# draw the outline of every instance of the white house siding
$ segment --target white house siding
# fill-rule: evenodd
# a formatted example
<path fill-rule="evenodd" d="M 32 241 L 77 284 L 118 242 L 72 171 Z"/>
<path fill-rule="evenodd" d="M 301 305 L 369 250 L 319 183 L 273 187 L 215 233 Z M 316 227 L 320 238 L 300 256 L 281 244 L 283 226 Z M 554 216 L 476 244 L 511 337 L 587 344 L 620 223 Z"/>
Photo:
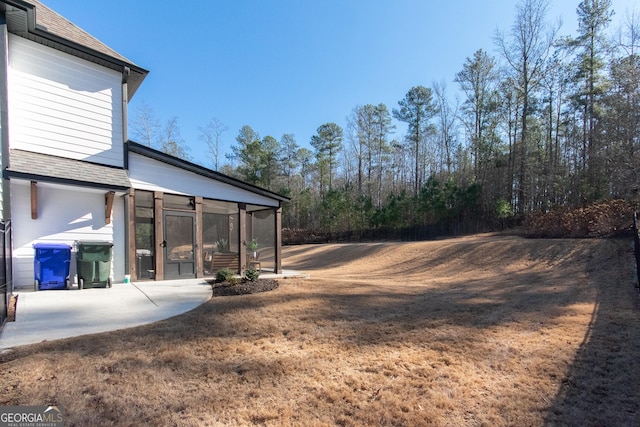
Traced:
<path fill-rule="evenodd" d="M 139 190 L 160 191 L 168 193 L 197 196 L 214 199 L 277 207 L 278 201 L 246 190 L 199 175 L 135 153 L 129 153 L 129 176 L 132 187 Z"/>
<path fill-rule="evenodd" d="M 13 35 L 9 35 L 8 97 L 10 106 L 9 117 L 9 138 L 11 148 L 27 150 L 114 166 L 123 167 L 122 99 L 121 83 L 122 78 L 120 73 Z"/>
<path fill-rule="evenodd" d="M 125 249 L 125 238 L 124 197 L 118 194 L 114 201 L 110 225 L 105 223 L 105 192 L 77 187 L 56 185 L 38 182 L 38 219 L 31 219 L 30 182 L 13 179 L 11 185 L 13 233 L 13 259 L 14 285 L 16 289 L 32 289 L 34 281 L 34 253 L 33 244 L 38 242 L 53 243 L 66 243 L 73 247 L 71 257 L 70 275 L 72 282 L 76 271 L 75 247 L 74 242 L 79 240 L 100 241 L 109 241 L 114 243 L 111 275 L 116 282 L 122 281 L 124 277 Z"/>

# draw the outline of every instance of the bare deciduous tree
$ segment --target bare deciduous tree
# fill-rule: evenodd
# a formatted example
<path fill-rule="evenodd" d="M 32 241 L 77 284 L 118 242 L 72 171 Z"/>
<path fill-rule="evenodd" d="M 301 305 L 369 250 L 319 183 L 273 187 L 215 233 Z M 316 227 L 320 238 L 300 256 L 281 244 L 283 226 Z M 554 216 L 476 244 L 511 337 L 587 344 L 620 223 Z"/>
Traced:
<path fill-rule="evenodd" d="M 133 119 L 130 123 L 132 133 L 137 140 L 142 144 L 152 147 L 154 146 L 159 134 L 161 128 L 160 124 L 153 111 L 150 105 L 143 101 L 138 106 L 135 111 Z"/>
<path fill-rule="evenodd" d="M 525 212 L 527 208 L 526 186 L 527 178 L 527 160 L 529 141 L 529 132 L 528 123 L 530 119 L 533 94 L 540 82 L 545 66 L 546 60 L 553 46 L 559 26 L 553 28 L 547 23 L 546 18 L 549 5 L 547 0 L 520 0 L 516 6 L 516 18 L 508 35 L 498 32 L 495 39 L 499 49 L 511 70 L 522 101 L 520 120 L 521 120 L 517 167 L 517 207 L 519 212 Z"/>
<path fill-rule="evenodd" d="M 184 146 L 184 141 L 183 141 L 178 123 L 178 116 L 174 116 L 166 122 L 159 140 L 159 149 L 166 154 L 186 160 L 190 160 L 190 156 L 187 152 L 188 148 Z"/>
<path fill-rule="evenodd" d="M 214 170 L 219 171 L 220 149 L 220 141 L 223 133 L 229 129 L 222 121 L 215 117 L 213 117 L 205 127 L 199 127 L 201 140 L 204 140 L 207 146 L 209 158 L 213 166 Z"/>

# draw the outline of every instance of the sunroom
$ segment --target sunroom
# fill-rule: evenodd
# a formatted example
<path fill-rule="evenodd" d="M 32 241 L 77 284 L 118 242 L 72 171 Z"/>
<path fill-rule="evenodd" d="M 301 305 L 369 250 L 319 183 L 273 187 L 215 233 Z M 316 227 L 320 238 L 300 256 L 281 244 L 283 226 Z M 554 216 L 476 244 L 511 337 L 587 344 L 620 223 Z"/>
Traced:
<path fill-rule="evenodd" d="M 165 280 L 213 276 L 219 269 L 228 268 L 239 274 L 249 268 L 267 272 L 281 273 L 281 204 L 289 200 L 285 197 L 133 142 L 128 142 L 128 168 L 132 188 L 128 197 L 129 232 L 128 270 L 133 280 Z"/>

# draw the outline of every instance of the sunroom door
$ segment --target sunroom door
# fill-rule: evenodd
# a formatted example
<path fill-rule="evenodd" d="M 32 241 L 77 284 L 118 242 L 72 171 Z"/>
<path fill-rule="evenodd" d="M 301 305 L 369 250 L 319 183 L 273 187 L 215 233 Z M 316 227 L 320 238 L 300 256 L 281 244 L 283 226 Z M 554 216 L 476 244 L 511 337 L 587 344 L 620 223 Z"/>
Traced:
<path fill-rule="evenodd" d="M 196 270 L 195 257 L 195 213 L 182 212 L 164 211 L 164 234 L 165 238 L 164 251 L 164 275 L 165 279 L 194 278 Z"/>

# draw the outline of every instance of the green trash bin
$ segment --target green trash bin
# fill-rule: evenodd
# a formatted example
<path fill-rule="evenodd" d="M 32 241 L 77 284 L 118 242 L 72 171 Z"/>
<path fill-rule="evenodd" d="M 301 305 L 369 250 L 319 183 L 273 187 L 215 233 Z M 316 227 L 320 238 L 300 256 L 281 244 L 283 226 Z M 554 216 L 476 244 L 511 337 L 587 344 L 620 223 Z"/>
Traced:
<path fill-rule="evenodd" d="M 99 287 L 109 288 L 112 284 L 110 275 L 113 243 L 101 241 L 79 241 L 77 244 L 77 251 L 76 255 L 78 282 L 79 289 Z"/>

